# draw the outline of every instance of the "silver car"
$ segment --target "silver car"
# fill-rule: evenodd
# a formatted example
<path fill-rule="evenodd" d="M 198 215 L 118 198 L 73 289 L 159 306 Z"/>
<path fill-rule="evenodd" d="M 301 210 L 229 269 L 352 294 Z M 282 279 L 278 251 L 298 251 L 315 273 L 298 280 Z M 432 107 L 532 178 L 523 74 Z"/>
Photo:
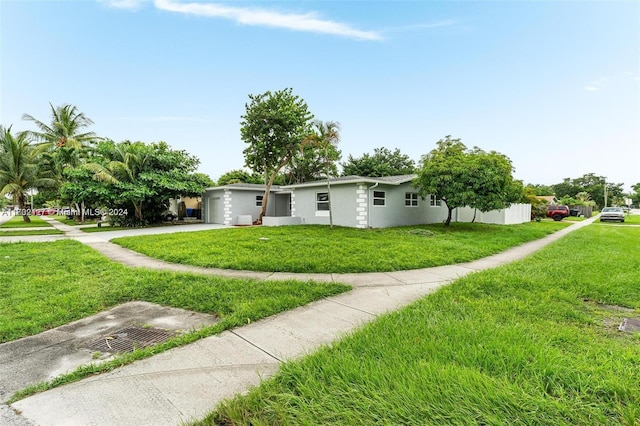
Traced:
<path fill-rule="evenodd" d="M 625 222 L 625 215 L 623 210 L 619 207 L 605 207 L 602 211 L 600 217 L 600 222 L 607 221 L 614 221 Z"/>

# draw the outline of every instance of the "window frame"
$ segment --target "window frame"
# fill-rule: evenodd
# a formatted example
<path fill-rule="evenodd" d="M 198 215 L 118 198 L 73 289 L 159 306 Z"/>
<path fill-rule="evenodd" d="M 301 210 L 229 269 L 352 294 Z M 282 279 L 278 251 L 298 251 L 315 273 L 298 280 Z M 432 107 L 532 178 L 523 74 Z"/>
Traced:
<path fill-rule="evenodd" d="M 419 199 L 418 193 L 414 192 L 405 192 L 405 207 L 418 207 L 419 203 L 418 199 Z"/>
<path fill-rule="evenodd" d="M 437 198 L 436 195 L 432 194 L 430 194 L 430 206 L 433 207 L 440 207 L 442 204 L 442 200 Z"/>
<path fill-rule="evenodd" d="M 264 196 L 262 195 L 256 195 L 255 200 L 255 204 L 258 207 L 262 207 L 263 203 L 263 200 Z"/>
<path fill-rule="evenodd" d="M 326 190 L 325 192 L 316 192 L 316 212 L 320 212 L 329 211 L 329 202 L 330 204 L 329 194 Z M 320 200 L 320 195 L 324 195 L 322 194 L 326 195 L 326 200 Z M 321 204 L 324 205 L 326 204 L 326 208 L 322 209 L 319 208 Z"/>
<path fill-rule="evenodd" d="M 385 207 L 386 205 L 386 191 L 378 191 L 374 190 L 372 196 L 372 205 L 375 207 Z M 381 200 L 381 204 L 375 202 L 380 202 Z M 381 196 L 378 194 L 382 194 Z"/>

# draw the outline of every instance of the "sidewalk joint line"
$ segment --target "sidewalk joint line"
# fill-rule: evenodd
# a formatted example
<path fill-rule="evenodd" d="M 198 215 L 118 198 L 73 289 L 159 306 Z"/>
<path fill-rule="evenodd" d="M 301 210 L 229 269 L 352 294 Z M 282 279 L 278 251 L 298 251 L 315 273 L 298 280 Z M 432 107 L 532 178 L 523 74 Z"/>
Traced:
<path fill-rule="evenodd" d="M 342 306 L 347 307 L 354 310 L 368 314 L 373 316 L 377 318 L 378 314 L 361 309 L 333 299 L 332 297 L 327 297 L 327 298 L 323 300 L 326 300 Z M 350 293 L 351 292 L 347 292 L 346 294 Z"/>
<path fill-rule="evenodd" d="M 271 353 L 259 346 L 247 339 L 235 332 L 235 330 L 228 330 L 230 333 L 236 336 L 262 352 L 278 361 L 278 362 L 283 363 L 284 361 L 275 355 Z"/>

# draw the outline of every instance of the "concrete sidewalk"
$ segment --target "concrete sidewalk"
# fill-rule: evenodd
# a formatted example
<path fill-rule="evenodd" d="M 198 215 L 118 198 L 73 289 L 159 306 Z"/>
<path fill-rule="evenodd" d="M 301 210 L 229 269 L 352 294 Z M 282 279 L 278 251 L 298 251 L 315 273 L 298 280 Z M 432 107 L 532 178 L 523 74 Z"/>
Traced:
<path fill-rule="evenodd" d="M 181 347 L 100 375 L 54 389 L 16 402 L 12 406 L 26 418 L 40 425 L 173 425 L 203 417 L 222 399 L 244 391 L 277 371 L 282 361 L 299 357 L 352 331 L 381 314 L 404 306 L 469 273 L 494 267 L 521 259 L 570 232 L 592 223 L 594 218 L 572 225 L 545 238 L 527 243 L 496 255 L 468 263 L 409 271 L 356 274 L 284 274 L 252 273 L 254 278 L 271 279 L 299 278 L 342 282 L 355 287 L 350 292 L 326 299 Z M 70 236 L 97 249 L 113 259 L 137 266 L 158 269 L 185 270 L 183 265 L 174 265 L 139 255 L 129 262 L 133 253 L 103 240 L 79 234 Z M 190 272 L 243 276 L 245 272 L 186 267 Z"/>

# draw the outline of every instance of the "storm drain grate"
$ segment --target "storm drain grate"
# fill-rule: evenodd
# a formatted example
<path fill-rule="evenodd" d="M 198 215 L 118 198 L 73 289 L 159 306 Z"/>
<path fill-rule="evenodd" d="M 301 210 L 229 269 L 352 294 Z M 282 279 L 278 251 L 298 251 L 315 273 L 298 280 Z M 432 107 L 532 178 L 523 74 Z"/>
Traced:
<path fill-rule="evenodd" d="M 134 327 L 130 327 L 118 331 L 94 341 L 88 345 L 89 349 L 102 352 L 131 352 L 136 348 L 140 348 L 150 346 L 161 343 L 176 335 L 177 333 L 165 330 Z"/>

